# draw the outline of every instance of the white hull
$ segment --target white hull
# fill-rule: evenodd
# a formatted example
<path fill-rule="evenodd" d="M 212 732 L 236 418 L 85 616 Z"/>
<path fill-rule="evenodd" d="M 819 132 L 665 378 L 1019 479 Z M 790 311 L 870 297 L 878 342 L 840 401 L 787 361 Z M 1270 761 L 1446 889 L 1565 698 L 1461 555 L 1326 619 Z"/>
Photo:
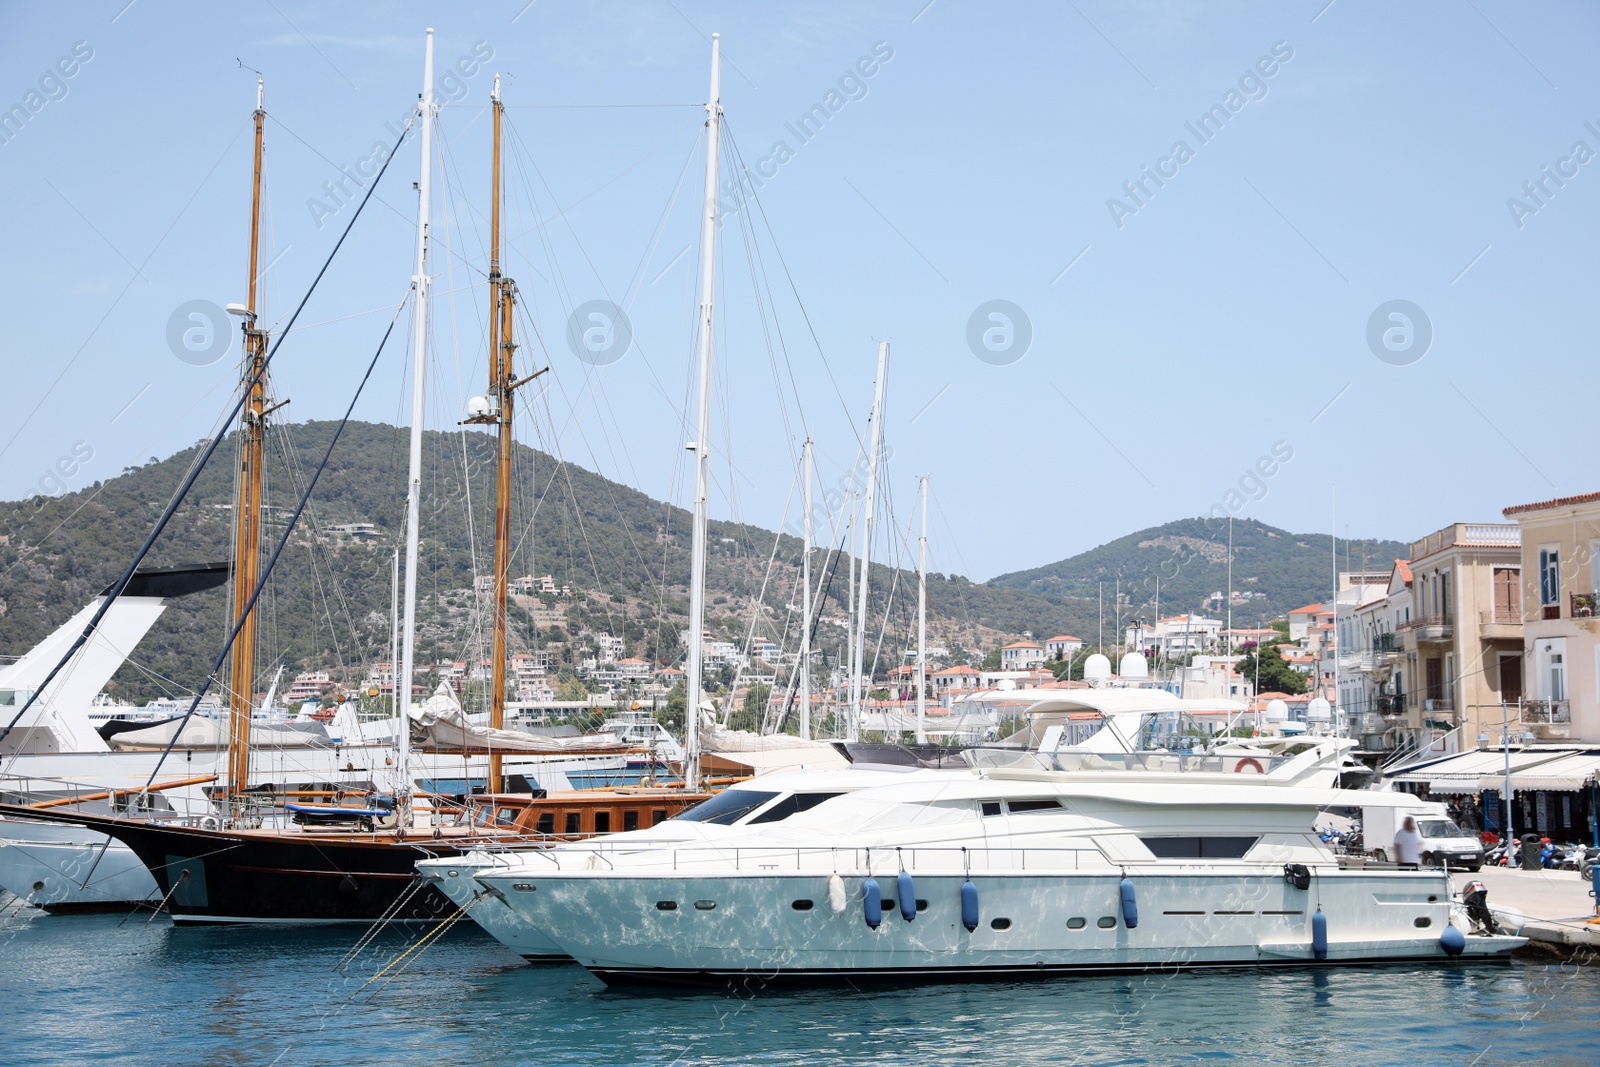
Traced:
<path fill-rule="evenodd" d="M 522 915 L 510 907 L 500 895 L 487 889 L 473 878 L 476 874 L 510 869 L 521 864 L 525 857 L 518 854 L 474 853 L 454 859 L 427 861 L 418 865 L 419 872 L 430 879 L 457 906 L 467 909 L 470 917 L 500 942 L 530 961 L 569 961 L 569 954 Z"/>
<path fill-rule="evenodd" d="M 155 879 L 129 848 L 93 832 L 69 825 L 8 820 L 0 821 L 0 886 L 30 904 L 53 911 L 116 910 L 159 898 Z"/>
<path fill-rule="evenodd" d="M 547 930 L 572 957 L 609 982 L 667 982 L 756 976 L 773 981 L 986 977 L 1226 966 L 1345 964 L 1448 959 L 1439 938 L 1451 918 L 1450 888 L 1442 874 L 1318 869 L 1309 891 L 1286 884 L 1279 869 L 1217 873 L 1151 870 L 1128 871 L 1137 891 L 1138 926 L 1130 929 L 1121 914 L 1120 872 L 975 873 L 981 919 L 970 934 L 960 921 L 962 873 L 915 876 L 914 894 L 928 906 L 909 923 L 888 906 L 876 931 L 863 921 L 863 876 L 844 877 L 846 905 L 838 914 L 830 907 L 827 872 L 678 877 L 593 871 L 565 875 L 525 866 L 513 873 L 479 875 L 535 928 Z M 1503 955 L 1521 943 L 1521 939 L 1470 937 L 1463 958 Z M 1325 960 L 1313 953 L 1312 918 L 1319 905 L 1327 918 L 1328 941 Z M 891 866 L 876 873 L 886 901 L 894 898 L 897 870 Z M 811 901 L 809 910 L 795 910 L 794 901 Z"/>

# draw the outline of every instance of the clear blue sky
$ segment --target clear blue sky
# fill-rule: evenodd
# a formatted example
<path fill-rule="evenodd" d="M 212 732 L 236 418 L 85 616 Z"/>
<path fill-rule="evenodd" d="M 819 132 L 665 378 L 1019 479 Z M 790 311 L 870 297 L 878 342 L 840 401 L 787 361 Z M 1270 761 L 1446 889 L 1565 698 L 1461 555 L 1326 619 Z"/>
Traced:
<path fill-rule="evenodd" d="M 724 223 L 715 514 L 777 526 L 805 431 L 818 441 L 821 482 L 839 484 L 869 406 L 877 339 L 893 340 L 886 432 L 895 523 L 909 519 L 917 474 L 933 476 L 933 567 L 979 578 L 1055 560 L 1138 528 L 1220 506 L 1296 531 L 1327 531 L 1336 494 L 1340 534 L 1415 538 L 1451 521 L 1496 519 L 1502 506 L 1595 489 L 1595 274 L 1600 180 L 1596 10 L 1584 4 L 1438 3 L 980 3 L 958 0 L 763 5 L 655 0 L 597 3 L 203 5 L 111 2 L 0 7 L 0 106 L 24 105 L 0 147 L 7 253 L 0 267 L 7 416 L 0 423 L 0 497 L 87 484 L 200 439 L 226 406 L 234 355 L 200 367 L 173 355 L 167 323 L 184 302 L 243 300 L 253 78 L 238 62 L 266 72 L 269 121 L 262 316 L 282 322 L 324 258 L 350 209 L 322 218 L 311 201 L 401 125 L 419 91 L 423 27 L 436 26 L 439 72 L 475 51 L 492 59 L 441 88 L 444 153 L 430 426 L 453 427 L 481 380 L 489 81 L 501 71 L 508 105 L 508 260 L 554 369 L 537 431 L 546 447 L 650 493 L 687 502 L 683 419 L 692 377 L 700 111 L 705 94 L 711 31 L 725 42 L 723 106 L 744 164 L 767 169 L 760 203 Z M 282 352 L 274 383 L 295 421 L 339 413 L 410 277 L 418 160 L 411 140 Z M 567 315 L 594 298 L 627 304 L 635 345 L 618 363 L 597 368 L 576 360 L 565 340 Z M 967 341 L 973 311 L 996 298 L 1020 307 L 1033 336 L 1020 360 L 980 361 Z M 1433 333 L 1428 351 L 1373 352 L 1368 319 L 1394 299 L 1420 307 Z M 403 422 L 403 326 L 360 414 Z M 1273 447 L 1293 454 L 1244 499 L 1227 495 Z M 802 140 L 795 124 L 817 104 L 829 117 Z"/>

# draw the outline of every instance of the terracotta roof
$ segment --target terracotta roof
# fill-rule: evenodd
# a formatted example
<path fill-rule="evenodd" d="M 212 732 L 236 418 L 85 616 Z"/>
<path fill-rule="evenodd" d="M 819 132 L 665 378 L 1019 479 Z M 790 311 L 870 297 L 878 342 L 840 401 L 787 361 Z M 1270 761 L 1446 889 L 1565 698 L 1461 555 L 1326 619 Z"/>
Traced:
<path fill-rule="evenodd" d="M 1027 641 L 1017 641 L 1002 647 L 1009 649 L 1028 648 L 1041 649 L 1043 646 L 1035 642 Z"/>
<path fill-rule="evenodd" d="M 1514 506 L 1503 509 L 1502 514 L 1507 517 L 1523 513 L 1554 508 L 1590 503 L 1600 501 L 1600 492 L 1558 498 L 1527 504 Z"/>
<path fill-rule="evenodd" d="M 973 668 L 962 666 L 957 666 L 934 672 L 935 676 L 955 676 L 959 675 L 974 676 L 978 675 L 979 671 Z"/>
<path fill-rule="evenodd" d="M 1400 559 L 1395 559 L 1395 568 L 1399 573 L 1404 583 L 1408 585 L 1412 584 L 1413 580 L 1413 575 L 1410 567 L 1408 561 Z"/>
<path fill-rule="evenodd" d="M 1059 635 L 1048 639 L 1048 643 L 1068 641 L 1081 643 L 1081 639 L 1070 635 Z"/>
<path fill-rule="evenodd" d="M 1288 612 L 1289 615 L 1306 614 L 1314 614 L 1326 610 L 1324 603 L 1314 603 Z"/>

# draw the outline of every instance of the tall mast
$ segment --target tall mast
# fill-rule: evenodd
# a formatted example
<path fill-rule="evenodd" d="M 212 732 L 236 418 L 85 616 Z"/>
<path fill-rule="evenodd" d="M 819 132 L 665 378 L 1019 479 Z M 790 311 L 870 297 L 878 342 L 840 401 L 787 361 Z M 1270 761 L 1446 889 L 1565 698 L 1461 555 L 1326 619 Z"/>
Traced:
<path fill-rule="evenodd" d="M 428 252 L 431 187 L 431 131 L 436 109 L 433 100 L 433 28 L 426 29 L 424 84 L 417 109 L 421 127 L 418 194 L 416 272 L 413 277 L 414 297 L 412 396 L 405 537 L 403 616 L 401 644 L 401 670 L 396 679 L 397 704 L 398 776 L 395 805 L 402 827 L 411 822 L 410 741 L 411 685 L 414 665 L 423 427 L 425 414 L 425 390 L 430 280 Z"/>
<path fill-rule="evenodd" d="M 809 436 L 803 444 L 804 510 L 804 540 L 802 562 L 802 618 L 799 660 L 800 682 L 799 688 L 800 698 L 799 737 L 809 740 L 811 736 L 811 696 L 810 675 L 812 594 L 811 589 L 813 445 Z"/>
<path fill-rule="evenodd" d="M 499 78 L 496 74 L 493 92 L 493 165 L 492 169 L 490 286 L 491 298 L 490 411 L 486 417 L 497 424 L 498 436 L 490 718 L 489 727 L 503 730 L 506 680 L 506 608 L 510 561 L 510 491 L 514 382 L 512 324 L 514 284 L 502 277 L 500 259 L 501 212 L 501 134 L 503 111 Z M 491 753 L 489 760 L 489 792 L 498 792 L 501 787 L 501 754 Z"/>
<path fill-rule="evenodd" d="M 717 222 L 717 191 L 721 119 L 720 92 L 720 34 L 713 34 L 710 88 L 706 111 L 707 138 L 702 243 L 697 434 L 689 448 L 695 453 L 695 496 L 694 500 L 686 714 L 685 780 L 691 789 L 698 786 L 700 771 L 699 710 L 703 683 L 702 672 L 707 527 L 709 495 L 711 382 L 713 347 L 713 304 L 715 285 L 715 249 Z"/>
<path fill-rule="evenodd" d="M 252 385 L 242 412 L 239 431 L 240 457 L 234 512 L 235 521 L 234 564 L 232 591 L 235 621 L 240 627 L 230 666 L 228 782 L 231 816 L 238 817 L 249 782 L 251 717 L 256 647 L 255 613 L 245 608 L 258 581 L 262 467 L 267 385 L 262 369 L 266 353 L 266 332 L 257 328 L 257 274 L 259 242 L 264 115 L 264 83 L 259 76 L 257 104 L 253 117 L 255 130 L 247 303 L 242 328 L 244 336 L 243 381 Z"/>
<path fill-rule="evenodd" d="M 841 658 L 846 668 L 846 686 L 851 710 L 857 706 L 860 678 L 856 655 L 857 608 L 856 603 L 857 559 L 856 543 L 857 527 L 857 488 L 853 481 L 859 471 L 859 456 L 850 488 L 850 508 L 846 531 L 850 546 L 847 591 L 847 650 Z M 853 741 L 856 735 L 848 724 L 845 728 L 845 736 Z M 836 717 L 834 735 L 839 736 L 839 715 L 836 701 Z"/>
<path fill-rule="evenodd" d="M 865 633 L 867 626 L 868 595 L 870 586 L 870 556 L 874 519 L 877 467 L 882 435 L 882 407 L 889 347 L 885 340 L 879 346 L 873 410 L 861 540 L 861 570 L 859 583 L 855 657 L 858 680 L 854 690 L 854 704 L 850 726 L 849 740 L 858 740 L 864 705 L 863 695 L 870 687 L 870 670 L 865 661 Z"/>
<path fill-rule="evenodd" d="M 925 721 L 926 717 L 926 592 L 927 570 L 927 502 L 928 478 L 924 475 L 920 481 L 921 511 L 921 535 L 919 541 L 918 645 L 916 681 L 917 686 L 916 705 L 916 742 L 926 743 Z"/>

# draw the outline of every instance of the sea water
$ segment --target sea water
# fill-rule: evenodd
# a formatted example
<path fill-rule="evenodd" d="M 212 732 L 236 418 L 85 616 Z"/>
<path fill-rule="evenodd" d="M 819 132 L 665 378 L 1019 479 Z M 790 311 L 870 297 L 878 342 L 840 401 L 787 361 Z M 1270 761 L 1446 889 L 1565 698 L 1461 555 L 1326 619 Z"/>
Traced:
<path fill-rule="evenodd" d="M 576 965 L 528 965 L 465 922 L 433 938 L 417 927 L 370 931 L 360 926 L 179 928 L 144 916 L 50 916 L 24 908 L 0 921 L 0 1065 L 115 1064 L 452 1065 L 800 1065 L 1171 1064 L 1217 1061 L 1350 1067 L 1374 1065 L 1600 1064 L 1600 968 L 1529 962 L 1253 972 L 1214 972 L 912 987 L 746 992 L 608 989 Z"/>

